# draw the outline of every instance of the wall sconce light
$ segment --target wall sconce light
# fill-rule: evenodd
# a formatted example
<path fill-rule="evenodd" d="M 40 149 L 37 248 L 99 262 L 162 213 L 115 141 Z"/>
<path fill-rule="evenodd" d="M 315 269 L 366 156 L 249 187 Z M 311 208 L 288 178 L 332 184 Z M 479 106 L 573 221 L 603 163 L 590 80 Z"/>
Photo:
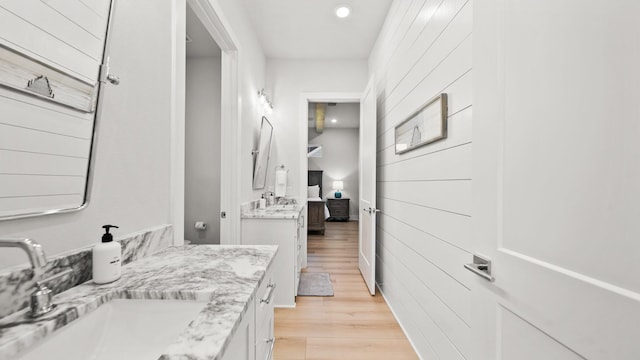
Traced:
<path fill-rule="evenodd" d="M 273 104 L 270 99 L 268 95 L 265 92 L 263 87 L 258 93 L 259 98 L 261 103 L 263 106 L 266 113 L 270 115 L 273 111 Z"/>

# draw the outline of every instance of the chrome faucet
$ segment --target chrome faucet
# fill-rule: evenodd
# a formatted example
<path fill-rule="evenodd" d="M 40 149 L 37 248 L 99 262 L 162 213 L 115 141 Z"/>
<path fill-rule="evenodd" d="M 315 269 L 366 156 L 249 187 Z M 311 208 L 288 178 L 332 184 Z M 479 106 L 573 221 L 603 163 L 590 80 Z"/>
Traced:
<path fill-rule="evenodd" d="M 35 241 L 27 238 L 0 238 L 0 247 L 17 247 L 23 249 L 27 254 L 30 260 L 34 272 L 35 290 L 31 295 L 30 308 L 30 317 L 38 317 L 48 313 L 54 308 L 51 303 L 53 295 L 52 290 L 45 286 L 45 282 L 52 280 L 70 273 L 70 269 L 59 273 L 47 279 L 41 280 L 41 278 L 44 273 L 44 268 L 47 263 L 46 257 L 41 245 Z"/>
<path fill-rule="evenodd" d="M 27 238 L 0 238 L 0 247 L 17 247 L 23 249 L 27 254 L 29 258 L 34 271 L 41 271 L 47 262 L 46 257 L 43 250 L 41 245 L 35 241 Z"/>

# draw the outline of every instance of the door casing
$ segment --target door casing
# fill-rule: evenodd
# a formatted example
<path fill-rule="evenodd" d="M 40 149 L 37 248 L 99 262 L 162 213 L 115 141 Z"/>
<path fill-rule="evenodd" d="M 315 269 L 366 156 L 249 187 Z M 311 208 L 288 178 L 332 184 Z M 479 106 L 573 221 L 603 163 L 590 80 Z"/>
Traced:
<path fill-rule="evenodd" d="M 182 245 L 184 241 L 184 206 L 185 192 L 184 187 L 185 165 L 185 132 L 186 60 L 186 10 L 187 2 L 221 50 L 221 135 L 221 191 L 221 211 L 226 212 L 226 217 L 220 220 L 220 244 L 240 244 L 240 207 L 239 200 L 240 158 L 240 131 L 241 121 L 238 110 L 239 87 L 238 82 L 238 40 L 231 30 L 219 4 L 206 0 L 173 0 L 174 12 L 173 27 L 172 102 L 171 174 L 171 201 L 169 217 L 174 228 L 174 245 Z"/>
<path fill-rule="evenodd" d="M 362 93 L 342 92 L 311 92 L 300 94 L 300 102 L 299 119 L 308 119 L 308 105 L 310 102 L 355 103 L 360 103 Z M 298 144 L 300 176 L 299 181 L 300 187 L 299 198 L 305 205 L 307 202 L 307 187 L 303 184 L 307 184 L 308 162 L 307 152 L 308 138 L 308 129 L 305 122 L 299 129 Z M 303 263 L 302 268 L 307 267 L 307 222 L 305 221 L 301 238 L 302 244 Z"/>

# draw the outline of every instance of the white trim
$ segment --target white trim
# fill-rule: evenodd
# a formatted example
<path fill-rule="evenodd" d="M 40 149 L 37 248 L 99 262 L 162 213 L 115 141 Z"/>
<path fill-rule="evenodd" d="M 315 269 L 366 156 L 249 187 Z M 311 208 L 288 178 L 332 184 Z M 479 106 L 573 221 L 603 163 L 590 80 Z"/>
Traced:
<path fill-rule="evenodd" d="M 240 156 L 240 130 L 241 122 L 239 118 L 238 55 L 239 48 L 237 39 L 223 14 L 221 7 L 216 0 L 174 0 L 173 31 L 174 35 L 172 79 L 172 99 L 171 180 L 171 221 L 174 226 L 174 244 L 181 245 L 184 241 L 184 226 L 185 122 L 186 40 L 186 8 L 188 4 L 222 51 L 221 58 L 221 131 L 223 135 L 221 141 L 221 210 L 227 213 L 227 220 L 221 219 L 220 230 L 221 244 L 240 244 L 240 206 L 239 202 Z"/>
<path fill-rule="evenodd" d="M 395 319 L 398 324 L 409 342 L 415 353 L 418 357 L 421 360 L 423 359 L 417 349 L 408 332 L 403 325 L 390 303 L 387 299 L 384 293 L 378 284 L 376 282 L 376 286 L 378 289 L 379 293 L 380 293 Z"/>
<path fill-rule="evenodd" d="M 274 308 L 281 308 L 288 309 L 292 309 L 296 308 L 296 304 L 295 303 L 292 305 L 274 305 Z"/>
<path fill-rule="evenodd" d="M 299 119 L 307 119 L 308 115 L 308 102 L 315 102 L 355 103 L 360 103 L 362 95 L 362 93 L 344 92 L 312 92 L 308 93 L 300 93 L 300 108 Z M 308 142 L 308 129 L 305 121 L 303 126 L 299 126 L 298 147 L 300 171 L 299 185 L 299 199 L 303 204 L 307 204 L 307 187 L 303 184 L 307 184 L 308 164 L 307 150 Z M 303 268 L 307 268 L 307 222 L 303 223 L 302 242 Z"/>
<path fill-rule="evenodd" d="M 241 244 L 240 223 L 240 202 L 239 197 L 240 161 L 241 145 L 240 136 L 241 132 L 238 105 L 238 56 L 237 51 L 222 51 L 222 70 L 221 85 L 223 90 L 221 103 L 222 113 L 221 131 L 223 135 L 221 141 L 221 211 L 227 211 L 227 226 L 223 226 L 225 219 L 221 219 L 221 225 L 220 244 Z"/>
<path fill-rule="evenodd" d="M 186 0 L 174 0 L 172 12 L 172 31 L 174 35 L 172 39 L 172 55 L 173 53 L 171 72 L 171 131 L 170 198 L 169 221 L 174 226 L 173 241 L 174 245 L 184 245 L 184 183 L 185 163 L 184 159 L 185 137 L 185 105 L 186 49 Z"/>
<path fill-rule="evenodd" d="M 210 34 L 219 47 L 221 48 L 222 52 L 234 52 L 239 50 L 237 38 L 234 34 L 228 22 L 224 16 L 222 9 L 217 0 L 186 0 L 189 5 Z"/>

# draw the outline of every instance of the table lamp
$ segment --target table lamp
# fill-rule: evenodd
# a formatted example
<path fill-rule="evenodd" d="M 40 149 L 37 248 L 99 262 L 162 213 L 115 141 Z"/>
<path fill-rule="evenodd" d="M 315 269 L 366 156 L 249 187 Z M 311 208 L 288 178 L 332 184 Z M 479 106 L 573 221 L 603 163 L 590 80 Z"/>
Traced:
<path fill-rule="evenodd" d="M 342 197 L 342 193 L 340 191 L 342 190 L 344 186 L 343 181 L 334 181 L 333 183 L 333 187 L 335 191 L 334 197 L 337 199 Z"/>

